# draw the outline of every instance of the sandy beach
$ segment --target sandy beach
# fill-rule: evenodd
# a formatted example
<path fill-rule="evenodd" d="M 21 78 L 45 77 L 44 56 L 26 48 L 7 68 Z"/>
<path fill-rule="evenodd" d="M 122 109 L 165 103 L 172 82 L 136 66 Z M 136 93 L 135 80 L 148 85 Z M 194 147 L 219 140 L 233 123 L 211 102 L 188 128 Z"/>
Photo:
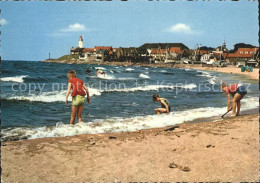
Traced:
<path fill-rule="evenodd" d="M 95 62 L 75 61 L 70 61 L 66 60 L 62 61 L 51 60 L 47 60 L 43 62 L 55 63 L 59 63 L 78 64 L 83 64 L 94 65 L 92 64 L 99 65 L 108 65 L 127 66 L 131 66 L 150 67 L 168 67 L 181 68 L 185 68 L 201 70 L 212 71 L 226 73 L 231 74 L 235 74 L 244 75 L 253 80 L 258 80 L 259 78 L 259 68 L 255 68 L 254 67 L 253 72 L 241 72 L 241 68 L 235 67 L 236 66 L 220 67 L 206 67 L 199 64 L 155 64 L 141 63 L 121 62 Z"/>
<path fill-rule="evenodd" d="M 139 132 L 129 132 L 109 134 L 83 135 L 71 137 L 55 138 L 48 138 L 7 142 L 2 142 L 2 181 L 6 182 L 118 182 L 145 181 L 149 182 L 162 181 L 174 182 L 179 181 L 187 181 L 191 182 L 198 181 L 241 182 L 239 181 L 255 182 L 259 180 L 259 131 L 258 114 L 254 114 L 231 118 L 226 118 L 220 121 L 197 123 L 185 123 L 177 126 L 162 128 L 143 130 Z"/>

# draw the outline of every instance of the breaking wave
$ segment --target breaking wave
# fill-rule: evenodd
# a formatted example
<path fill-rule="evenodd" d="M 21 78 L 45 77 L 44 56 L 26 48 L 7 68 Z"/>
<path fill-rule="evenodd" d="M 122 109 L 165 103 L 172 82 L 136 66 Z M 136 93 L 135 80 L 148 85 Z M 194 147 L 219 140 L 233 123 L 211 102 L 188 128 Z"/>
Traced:
<path fill-rule="evenodd" d="M 217 117 L 226 112 L 226 107 L 220 107 L 216 108 L 212 107 L 207 107 L 205 108 L 199 108 L 191 109 L 184 111 L 179 111 L 171 112 L 168 116 L 167 114 L 159 115 L 152 115 L 142 116 L 123 118 L 113 118 L 101 119 L 86 123 L 82 122 L 75 125 L 71 126 L 62 122 L 57 122 L 56 126 L 48 127 L 40 127 L 36 128 L 20 127 L 13 129 L 2 129 L 2 140 L 5 141 L 10 140 L 27 139 L 31 139 L 49 137 L 61 137 L 78 135 L 83 134 L 112 133 L 113 132 L 134 131 L 138 130 L 151 128 L 164 127 L 173 125 L 201 118 Z M 257 108 L 259 104 L 257 97 L 249 97 L 241 101 L 244 108 L 248 109 L 252 109 Z"/>
<path fill-rule="evenodd" d="M 26 75 L 22 75 L 20 76 L 6 77 L 1 78 L 1 81 L 8 82 L 15 82 L 20 83 L 24 82 L 24 78 L 29 77 Z"/>

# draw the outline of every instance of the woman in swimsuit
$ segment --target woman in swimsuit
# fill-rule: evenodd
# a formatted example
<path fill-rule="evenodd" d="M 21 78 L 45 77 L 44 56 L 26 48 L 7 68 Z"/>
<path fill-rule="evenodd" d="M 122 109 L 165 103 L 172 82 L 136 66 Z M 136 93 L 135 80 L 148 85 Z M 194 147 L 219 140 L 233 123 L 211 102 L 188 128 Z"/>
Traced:
<path fill-rule="evenodd" d="M 158 94 L 154 94 L 153 97 L 153 101 L 159 101 L 161 104 L 161 108 L 156 108 L 155 111 L 156 114 L 160 114 L 165 113 L 169 114 L 171 110 L 171 106 L 169 101 L 167 99 L 163 98 L 161 98 Z"/>

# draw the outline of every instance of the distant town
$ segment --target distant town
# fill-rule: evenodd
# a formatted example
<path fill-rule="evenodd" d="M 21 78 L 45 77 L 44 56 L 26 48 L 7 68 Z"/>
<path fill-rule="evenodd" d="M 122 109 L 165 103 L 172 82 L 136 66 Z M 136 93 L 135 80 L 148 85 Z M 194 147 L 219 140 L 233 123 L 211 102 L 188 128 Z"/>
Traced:
<path fill-rule="evenodd" d="M 254 66 L 252 67 L 258 66 L 259 60 L 259 47 L 254 46 L 249 44 L 242 43 L 238 43 L 234 45 L 234 49 L 230 50 L 227 50 L 225 40 L 221 45 L 216 48 L 209 47 L 205 46 L 197 45 L 195 49 L 190 49 L 182 43 L 146 43 L 138 47 L 130 47 L 126 48 L 124 47 L 114 48 L 111 46 L 96 46 L 93 48 L 84 48 L 83 43 L 83 38 L 84 37 L 80 36 L 78 42 L 78 46 L 70 48 L 70 55 L 66 55 L 61 57 L 55 60 L 68 60 L 78 62 L 76 61 L 93 62 L 120 62 L 143 63 L 162 63 L 195 64 L 220 65 L 220 66 L 231 65 L 241 66 L 243 65 Z"/>

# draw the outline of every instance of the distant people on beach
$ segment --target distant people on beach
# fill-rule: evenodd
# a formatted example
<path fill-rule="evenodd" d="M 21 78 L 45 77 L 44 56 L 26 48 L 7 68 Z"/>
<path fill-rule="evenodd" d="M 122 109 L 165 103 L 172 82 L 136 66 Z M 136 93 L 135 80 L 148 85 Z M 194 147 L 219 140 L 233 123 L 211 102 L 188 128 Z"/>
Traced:
<path fill-rule="evenodd" d="M 88 89 L 82 80 L 76 77 L 76 72 L 73 70 L 72 70 L 68 72 L 67 76 L 69 80 L 68 81 L 68 87 L 66 95 L 66 99 L 65 101 L 68 106 L 68 97 L 70 93 L 71 89 L 72 91 L 72 95 L 71 93 L 72 99 L 72 104 L 71 108 L 72 112 L 71 115 L 70 124 L 73 125 L 75 121 L 76 115 L 77 115 L 79 123 L 80 122 L 82 122 L 82 117 L 81 115 L 84 107 L 85 101 L 85 96 L 87 93 L 87 102 L 90 103 L 90 99 Z"/>
<path fill-rule="evenodd" d="M 226 93 L 228 102 L 227 111 L 231 111 L 232 109 L 232 116 L 236 116 L 240 115 L 240 111 L 241 105 L 240 101 L 241 101 L 247 92 L 246 87 L 244 85 L 240 84 L 234 84 L 229 86 L 228 87 L 226 83 L 222 83 L 221 87 L 223 92 L 225 92 Z M 232 105 L 231 102 L 231 96 L 229 95 L 232 95 Z"/>
<path fill-rule="evenodd" d="M 160 114 L 165 113 L 169 114 L 171 110 L 171 106 L 170 102 L 166 99 L 165 98 L 161 98 L 158 94 L 154 94 L 153 97 L 153 101 L 159 101 L 161 105 L 161 108 L 156 108 L 155 111 L 156 114 Z"/>
<path fill-rule="evenodd" d="M 97 69 L 96 76 L 96 77 L 100 74 L 104 76 L 102 77 L 106 77 L 106 76 L 105 72 L 99 69 Z"/>

